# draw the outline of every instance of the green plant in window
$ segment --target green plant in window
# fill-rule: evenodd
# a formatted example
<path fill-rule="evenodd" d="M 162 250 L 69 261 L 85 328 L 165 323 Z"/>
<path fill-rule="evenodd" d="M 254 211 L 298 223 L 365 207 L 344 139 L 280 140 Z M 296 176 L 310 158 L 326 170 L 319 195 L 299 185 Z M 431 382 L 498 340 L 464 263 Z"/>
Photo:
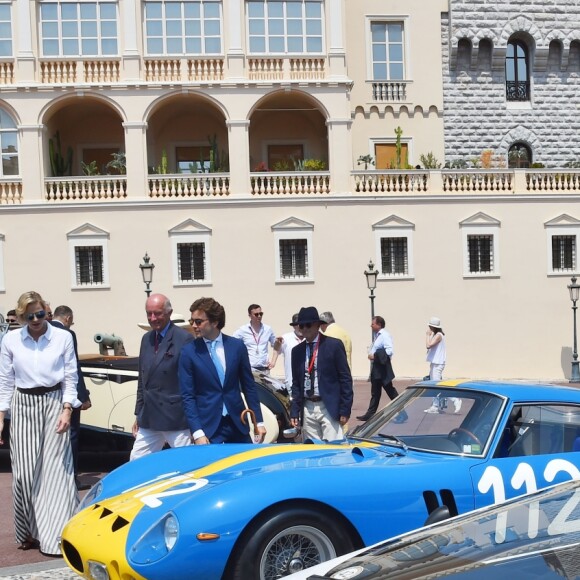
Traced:
<path fill-rule="evenodd" d="M 72 175 L 72 164 L 73 150 L 70 145 L 67 149 L 66 155 L 62 155 L 61 143 L 59 131 L 57 131 L 53 138 L 49 139 L 49 158 L 53 177 L 60 177 Z"/>
<path fill-rule="evenodd" d="M 112 170 L 121 175 L 126 175 L 126 154 L 123 152 L 116 152 L 111 154 L 113 159 L 107 163 L 106 168 L 108 170 Z"/>
<path fill-rule="evenodd" d="M 99 171 L 98 165 L 96 160 L 94 160 L 89 163 L 88 164 L 82 161 L 81 162 L 81 169 L 83 173 L 83 175 L 88 176 L 95 176 L 100 174 Z"/>
<path fill-rule="evenodd" d="M 367 170 L 369 165 L 371 166 L 375 166 L 375 161 L 373 156 L 369 154 L 365 154 L 367 155 L 360 155 L 358 159 L 357 160 L 357 165 L 361 165 L 364 164 L 364 170 Z"/>

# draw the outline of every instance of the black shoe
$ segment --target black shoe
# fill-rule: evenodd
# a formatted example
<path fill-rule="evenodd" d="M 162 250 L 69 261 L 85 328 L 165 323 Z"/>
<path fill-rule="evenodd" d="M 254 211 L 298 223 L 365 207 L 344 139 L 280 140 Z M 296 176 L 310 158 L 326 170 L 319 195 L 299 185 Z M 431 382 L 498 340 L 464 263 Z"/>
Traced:
<path fill-rule="evenodd" d="M 357 416 L 356 418 L 361 421 L 366 421 L 372 416 L 370 415 L 363 415 L 361 416 Z"/>

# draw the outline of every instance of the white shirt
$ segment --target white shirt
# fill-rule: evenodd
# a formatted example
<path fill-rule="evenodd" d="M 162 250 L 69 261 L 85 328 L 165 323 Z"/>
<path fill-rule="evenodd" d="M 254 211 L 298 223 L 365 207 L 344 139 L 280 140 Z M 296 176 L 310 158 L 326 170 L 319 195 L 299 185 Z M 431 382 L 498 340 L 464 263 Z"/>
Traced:
<path fill-rule="evenodd" d="M 387 354 L 392 357 L 394 353 L 392 336 L 383 328 L 378 331 L 373 342 L 370 353 L 374 355 L 375 352 L 381 348 L 384 348 Z"/>
<path fill-rule="evenodd" d="M 268 325 L 262 323 L 260 330 L 256 333 L 251 326 L 251 324 L 247 324 L 242 326 L 236 330 L 233 336 L 243 341 L 247 349 L 250 361 L 251 368 L 263 368 L 267 367 L 269 363 L 268 350 L 268 343 L 273 347 L 276 339 L 274 332 Z"/>
<path fill-rule="evenodd" d="M 291 392 L 292 382 L 292 375 L 291 352 L 293 348 L 303 340 L 303 338 L 297 336 L 295 332 L 293 331 L 283 335 L 283 341 L 281 351 L 284 357 L 284 363 L 285 383 L 290 393 Z"/>
<path fill-rule="evenodd" d="M 0 352 L 0 411 L 9 411 L 15 388 L 51 387 L 61 383 L 62 387 L 62 402 L 77 407 L 81 405 L 77 398 L 77 384 L 78 380 L 77 365 L 71 333 L 66 330 L 55 327 L 47 323 L 47 331 L 36 341 L 31 337 L 26 326 L 8 333 L 2 341 Z"/>
<path fill-rule="evenodd" d="M 441 332 L 441 340 L 435 345 L 428 349 L 426 361 L 427 361 L 433 364 L 446 364 L 446 350 L 445 337 Z"/>

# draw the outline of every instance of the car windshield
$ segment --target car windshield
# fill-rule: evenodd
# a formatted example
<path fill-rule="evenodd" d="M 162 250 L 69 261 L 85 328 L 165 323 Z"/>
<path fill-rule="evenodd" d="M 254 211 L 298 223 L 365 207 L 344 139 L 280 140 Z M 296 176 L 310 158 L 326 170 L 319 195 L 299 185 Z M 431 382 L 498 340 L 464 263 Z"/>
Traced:
<path fill-rule="evenodd" d="M 492 573 L 506 578 L 503 573 L 510 569 L 518 576 L 544 578 L 578 577 L 578 547 L 580 540 L 580 481 L 566 483 L 499 505 L 456 518 L 428 529 L 410 533 L 370 549 L 356 558 L 356 563 L 346 562 L 328 573 L 329 578 L 356 578 L 357 575 L 344 575 L 347 570 L 356 567 L 367 572 L 363 577 L 376 578 L 424 578 L 455 574 L 461 577 L 471 572 L 483 572 L 468 575 L 475 578 L 489 578 Z M 535 555 L 539 560 L 535 565 L 529 558 L 525 568 L 522 560 Z M 493 572 L 485 566 L 494 566 Z M 340 568 L 342 575 L 337 575 Z"/>
<path fill-rule="evenodd" d="M 352 433 L 353 438 L 369 439 L 390 445 L 396 445 L 422 451 L 480 456 L 486 453 L 506 399 L 489 393 L 471 390 L 463 390 L 452 387 L 418 385 L 411 387 L 364 425 Z"/>

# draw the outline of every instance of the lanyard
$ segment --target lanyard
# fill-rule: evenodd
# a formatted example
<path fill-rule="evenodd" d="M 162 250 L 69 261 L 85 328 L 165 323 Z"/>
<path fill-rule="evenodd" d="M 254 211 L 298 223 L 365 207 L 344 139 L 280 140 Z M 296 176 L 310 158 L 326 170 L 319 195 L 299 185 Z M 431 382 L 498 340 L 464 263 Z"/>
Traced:
<path fill-rule="evenodd" d="M 311 374 L 314 367 L 317 356 L 320 340 L 319 340 L 315 343 L 313 352 L 311 354 L 311 359 L 307 368 L 308 373 Z"/>
<path fill-rule="evenodd" d="M 263 326 L 262 326 L 257 336 L 252 327 L 250 323 L 250 329 L 254 338 L 256 345 L 257 349 L 259 345 L 259 340 L 263 330 Z"/>

